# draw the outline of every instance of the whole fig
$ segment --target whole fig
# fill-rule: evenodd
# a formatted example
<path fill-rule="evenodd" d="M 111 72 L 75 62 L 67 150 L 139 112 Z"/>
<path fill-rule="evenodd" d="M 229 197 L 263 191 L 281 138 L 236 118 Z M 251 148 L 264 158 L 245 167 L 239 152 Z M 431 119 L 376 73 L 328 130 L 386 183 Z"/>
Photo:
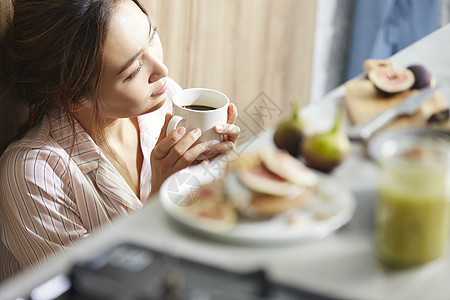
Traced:
<path fill-rule="evenodd" d="M 337 166 L 346 158 L 350 150 L 350 141 L 344 130 L 344 122 L 345 122 L 343 109 L 339 109 L 335 121 L 333 128 L 328 132 L 317 134 L 310 136 L 305 136 L 303 143 L 301 146 L 301 152 L 308 166 L 314 169 L 328 173 L 332 171 Z"/>
<path fill-rule="evenodd" d="M 299 154 L 299 149 L 298 145 L 302 142 L 303 136 L 303 132 L 305 124 L 300 115 L 300 110 L 298 102 L 294 101 L 292 103 L 292 115 L 289 117 L 281 121 L 277 126 L 273 137 L 275 145 L 280 149 L 283 149 L 296 158 Z"/>
<path fill-rule="evenodd" d="M 409 70 L 413 72 L 415 79 L 414 83 L 412 87 L 414 89 L 419 89 L 430 86 L 434 86 L 435 82 L 434 76 L 433 76 L 431 72 L 421 65 L 412 65 L 408 67 Z"/>

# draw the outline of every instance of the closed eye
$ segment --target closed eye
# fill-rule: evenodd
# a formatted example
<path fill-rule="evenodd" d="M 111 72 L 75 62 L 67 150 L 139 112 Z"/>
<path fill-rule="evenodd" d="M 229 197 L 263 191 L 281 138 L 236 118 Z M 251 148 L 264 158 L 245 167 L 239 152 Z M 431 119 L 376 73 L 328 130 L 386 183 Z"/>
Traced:
<path fill-rule="evenodd" d="M 130 81 L 137 76 L 140 72 L 143 66 L 142 62 L 139 62 L 139 65 L 136 70 L 125 79 L 126 82 L 129 82 Z"/>
<path fill-rule="evenodd" d="M 141 71 L 143 66 L 142 62 L 139 62 L 139 64 L 136 70 L 125 79 L 125 82 L 128 82 L 135 78 L 140 72 Z M 150 44 L 154 39 L 155 37 L 157 32 L 157 28 L 156 27 L 152 27 L 152 30 L 153 28 L 149 41 Z"/>

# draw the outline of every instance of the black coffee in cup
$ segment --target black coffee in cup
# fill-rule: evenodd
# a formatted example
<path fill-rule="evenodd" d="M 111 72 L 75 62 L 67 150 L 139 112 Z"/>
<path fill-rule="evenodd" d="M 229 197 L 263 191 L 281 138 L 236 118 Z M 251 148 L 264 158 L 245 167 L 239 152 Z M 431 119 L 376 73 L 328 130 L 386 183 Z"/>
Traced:
<path fill-rule="evenodd" d="M 214 107 L 203 105 L 192 104 L 190 105 L 185 105 L 181 107 L 185 108 L 198 111 L 205 111 L 214 110 L 218 108 Z"/>

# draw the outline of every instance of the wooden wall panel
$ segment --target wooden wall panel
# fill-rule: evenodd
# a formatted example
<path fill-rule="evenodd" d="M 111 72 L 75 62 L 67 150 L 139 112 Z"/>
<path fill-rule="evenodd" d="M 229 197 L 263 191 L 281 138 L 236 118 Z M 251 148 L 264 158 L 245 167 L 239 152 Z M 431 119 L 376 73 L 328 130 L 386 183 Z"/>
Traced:
<path fill-rule="evenodd" d="M 316 6 L 316 0 L 143 0 L 150 9 L 151 19 L 158 27 L 165 53 L 165 61 L 169 68 L 170 75 L 184 87 L 207 87 L 217 89 L 227 94 L 238 107 L 242 118 L 246 117 L 245 112 L 262 92 L 281 109 L 281 113 L 268 122 L 265 126 L 276 123 L 290 109 L 290 101 L 295 97 L 299 99 L 303 105 L 309 104 L 313 55 Z"/>
<path fill-rule="evenodd" d="M 191 19 L 191 12 L 192 2 L 183 0 L 141 0 L 144 5 L 148 8 L 152 24 L 157 27 L 163 46 L 165 63 L 168 64 L 170 76 L 177 80 L 184 88 L 187 84 L 187 73 L 189 55 L 190 39 L 189 31 Z"/>

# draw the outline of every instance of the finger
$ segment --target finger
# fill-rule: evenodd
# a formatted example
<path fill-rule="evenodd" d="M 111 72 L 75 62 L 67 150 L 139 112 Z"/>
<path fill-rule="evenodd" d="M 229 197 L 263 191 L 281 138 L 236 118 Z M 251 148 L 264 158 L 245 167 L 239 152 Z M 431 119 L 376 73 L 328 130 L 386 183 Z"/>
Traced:
<path fill-rule="evenodd" d="M 183 157 L 188 150 L 189 149 L 195 144 L 201 135 L 202 133 L 200 129 L 197 128 L 187 133 L 176 143 L 172 146 L 167 156 L 168 160 L 173 162 L 173 165 L 175 165 L 179 159 L 184 159 L 188 160 L 192 157 L 183 158 Z M 195 157 L 189 162 L 191 163 L 196 157 Z"/>
<path fill-rule="evenodd" d="M 195 160 L 191 165 L 195 166 L 198 165 L 205 167 L 207 167 L 209 164 L 210 159 L 209 161 L 209 159 L 205 159 L 203 160 Z"/>
<path fill-rule="evenodd" d="M 203 142 L 205 143 L 200 143 L 193 146 L 184 152 L 182 156 L 180 156 L 176 163 L 175 162 L 174 168 L 179 170 L 187 167 L 191 165 L 196 161 L 199 160 L 199 156 L 206 151 L 210 151 L 210 147 L 209 147 L 207 142 Z"/>
<path fill-rule="evenodd" d="M 216 125 L 214 129 L 219 134 L 223 135 L 224 142 L 225 141 L 229 141 L 236 142 L 238 139 L 240 135 L 240 130 L 239 126 L 232 124 L 227 124 L 223 125 Z"/>
<path fill-rule="evenodd" d="M 235 143 L 230 141 L 225 141 L 227 142 L 223 142 L 212 145 L 210 150 L 204 153 L 206 155 L 211 156 L 226 153 L 230 151 L 235 149 Z"/>
<path fill-rule="evenodd" d="M 157 143 L 153 151 L 153 154 L 156 159 L 161 159 L 165 157 L 169 154 L 173 147 L 175 145 L 182 139 L 186 132 L 186 128 L 185 127 L 181 127 L 179 128 L 178 128 L 172 132 L 166 137 Z M 163 134 L 162 132 L 161 135 Z"/>
<path fill-rule="evenodd" d="M 167 127 L 169 122 L 172 117 L 173 116 L 169 113 L 166 113 L 164 123 L 161 129 L 160 134 L 159 136 L 156 144 L 157 144 L 163 140 L 166 136 Z"/>
<path fill-rule="evenodd" d="M 227 124 L 234 124 L 238 116 L 238 114 L 237 107 L 232 103 L 230 103 L 228 107 Z"/>

